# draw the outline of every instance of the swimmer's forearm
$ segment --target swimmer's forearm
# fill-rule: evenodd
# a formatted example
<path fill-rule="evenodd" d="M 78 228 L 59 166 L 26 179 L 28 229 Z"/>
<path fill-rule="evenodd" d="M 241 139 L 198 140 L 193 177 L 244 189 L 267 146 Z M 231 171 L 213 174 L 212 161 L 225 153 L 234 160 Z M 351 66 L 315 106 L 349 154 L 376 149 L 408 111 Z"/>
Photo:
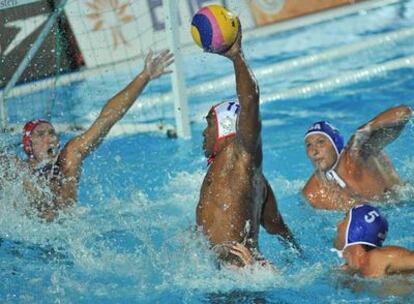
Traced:
<path fill-rule="evenodd" d="M 280 215 L 279 213 L 275 218 L 271 219 L 271 222 L 263 223 L 262 224 L 268 233 L 273 235 L 277 235 L 283 243 L 285 246 L 292 247 L 300 253 L 302 253 L 302 250 L 299 244 L 296 240 L 293 234 Z"/>
<path fill-rule="evenodd" d="M 111 99 L 107 103 L 104 107 L 101 112 L 100 117 L 113 117 L 113 121 L 115 122 L 122 118 L 124 115 L 136 100 L 137 98 L 146 86 L 150 80 L 150 75 L 144 69 L 135 79 L 128 84 L 128 86 L 118 93 Z"/>
<path fill-rule="evenodd" d="M 393 141 L 398 137 L 408 121 L 411 118 L 412 114 L 410 107 L 403 105 L 386 110 L 378 115 L 366 124 L 359 128 L 351 140 L 351 156 L 355 157 L 365 157 L 379 152 L 387 145 Z"/>
<path fill-rule="evenodd" d="M 150 50 L 145 59 L 143 71 L 124 89 L 108 102 L 102 112 L 106 110 L 115 111 L 115 114 L 119 114 L 119 120 L 126 112 L 134 102 L 148 83 L 151 80 L 172 72 L 172 71 L 167 69 L 174 61 L 174 57 L 170 50 L 165 50 L 156 56 L 154 58 L 152 50 Z"/>
<path fill-rule="evenodd" d="M 240 53 L 233 58 L 233 62 L 236 76 L 236 85 L 237 93 L 240 104 L 239 122 L 237 128 L 237 135 L 243 148 L 250 153 L 256 153 L 259 146 L 260 140 L 261 123 L 259 105 L 259 88 L 256 80 L 252 72 L 246 62 L 242 53 Z"/>
<path fill-rule="evenodd" d="M 405 105 L 399 105 L 401 106 L 394 107 L 383 112 L 378 115 L 373 119 L 361 128 L 368 128 L 373 131 L 377 130 L 381 128 L 391 127 L 404 126 L 408 122 L 412 115 L 412 111 L 411 108 Z"/>
<path fill-rule="evenodd" d="M 236 75 L 236 87 L 238 96 L 241 106 L 251 106 L 253 102 L 255 106 L 258 106 L 259 100 L 259 89 L 256 78 L 250 68 L 247 64 L 245 59 L 243 53 L 239 53 L 238 55 L 233 58 L 233 62 Z"/>
<path fill-rule="evenodd" d="M 108 133 L 115 123 L 121 119 L 132 105 L 150 80 L 149 74 L 144 70 L 126 87 L 112 98 L 107 103 L 103 108 L 98 118 L 87 131 L 70 141 L 65 148 L 69 151 L 75 151 L 75 153 L 69 153 L 70 155 L 75 154 L 75 156 L 79 154 L 82 160 L 83 159 L 100 144 L 103 139 Z"/>

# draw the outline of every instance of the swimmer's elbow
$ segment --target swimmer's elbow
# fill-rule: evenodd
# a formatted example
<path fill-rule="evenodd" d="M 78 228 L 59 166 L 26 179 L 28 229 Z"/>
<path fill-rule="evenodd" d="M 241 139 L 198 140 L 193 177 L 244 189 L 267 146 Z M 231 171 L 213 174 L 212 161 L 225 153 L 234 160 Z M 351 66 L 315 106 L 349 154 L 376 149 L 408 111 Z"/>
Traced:
<path fill-rule="evenodd" d="M 409 121 L 412 116 L 412 110 L 409 106 L 405 105 L 399 105 L 385 112 L 390 115 L 391 115 L 391 118 L 389 122 L 391 127 L 396 126 L 403 124 L 405 124 Z"/>

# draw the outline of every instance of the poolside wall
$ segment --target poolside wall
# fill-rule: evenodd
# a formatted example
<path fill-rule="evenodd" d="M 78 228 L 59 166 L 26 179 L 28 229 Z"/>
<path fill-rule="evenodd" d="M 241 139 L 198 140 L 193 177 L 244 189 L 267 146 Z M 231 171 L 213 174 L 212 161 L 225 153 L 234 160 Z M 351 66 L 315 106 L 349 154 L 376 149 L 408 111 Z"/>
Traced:
<path fill-rule="evenodd" d="M 76 70 L 85 65 L 89 68 L 108 66 L 142 57 L 150 47 L 157 50 L 167 47 L 164 31 L 162 0 L 82 0 L 69 0 L 65 8 L 64 15 L 47 38 L 20 79 L 20 83 L 44 78 L 55 74 L 57 70 L 55 65 L 58 61 L 59 73 Z M 219 3 L 228 7 L 239 15 L 244 29 L 248 30 L 345 5 L 363 1 L 337 0 L 275 0 L 271 1 L 259 0 L 240 1 L 234 0 L 205 1 L 201 0 L 177 0 L 181 24 L 180 39 L 183 44 L 192 43 L 189 27 L 191 18 L 198 8 L 211 3 Z M 47 16 L 51 12 L 56 1 L 48 0 L 0 0 L 0 88 L 5 86 L 25 54 L 45 24 Z M 63 49 L 60 58 L 56 58 L 55 51 L 57 46 L 55 33 L 58 27 L 62 34 L 58 43 Z"/>
<path fill-rule="evenodd" d="M 364 0 L 290 0 L 275 0 L 271 1 L 261 0 L 251 0 L 253 1 L 248 1 L 250 10 L 254 18 L 256 25 L 259 26 L 271 24 L 314 13 L 344 5 L 350 5 L 358 2 L 362 2 Z"/>

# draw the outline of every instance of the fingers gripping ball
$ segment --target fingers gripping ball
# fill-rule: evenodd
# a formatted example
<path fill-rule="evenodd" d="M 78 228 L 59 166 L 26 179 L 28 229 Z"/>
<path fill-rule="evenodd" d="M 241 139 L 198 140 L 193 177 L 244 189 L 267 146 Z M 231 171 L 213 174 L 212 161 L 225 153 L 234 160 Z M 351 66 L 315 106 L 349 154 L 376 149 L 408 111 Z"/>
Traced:
<path fill-rule="evenodd" d="M 205 51 L 215 53 L 224 53 L 231 47 L 236 40 L 240 25 L 237 16 L 222 6 L 218 5 L 208 5 L 208 6 L 201 8 L 194 16 L 192 20 L 191 33 L 196 44 L 203 48 Z"/>

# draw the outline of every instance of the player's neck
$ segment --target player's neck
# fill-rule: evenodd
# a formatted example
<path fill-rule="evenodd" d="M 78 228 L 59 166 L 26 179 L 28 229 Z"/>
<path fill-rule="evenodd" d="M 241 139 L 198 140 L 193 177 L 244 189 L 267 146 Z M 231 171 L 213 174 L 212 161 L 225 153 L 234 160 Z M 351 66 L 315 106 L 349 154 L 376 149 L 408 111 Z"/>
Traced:
<path fill-rule="evenodd" d="M 225 148 L 232 144 L 233 140 L 233 137 L 229 138 L 222 139 L 216 144 L 214 153 L 208 158 L 208 165 L 210 165 L 214 163 L 217 158 L 218 158 Z"/>
<path fill-rule="evenodd" d="M 224 138 L 220 140 L 219 141 L 217 145 L 216 153 L 217 155 L 227 147 L 233 143 L 235 137 L 233 136 L 225 138 Z"/>

